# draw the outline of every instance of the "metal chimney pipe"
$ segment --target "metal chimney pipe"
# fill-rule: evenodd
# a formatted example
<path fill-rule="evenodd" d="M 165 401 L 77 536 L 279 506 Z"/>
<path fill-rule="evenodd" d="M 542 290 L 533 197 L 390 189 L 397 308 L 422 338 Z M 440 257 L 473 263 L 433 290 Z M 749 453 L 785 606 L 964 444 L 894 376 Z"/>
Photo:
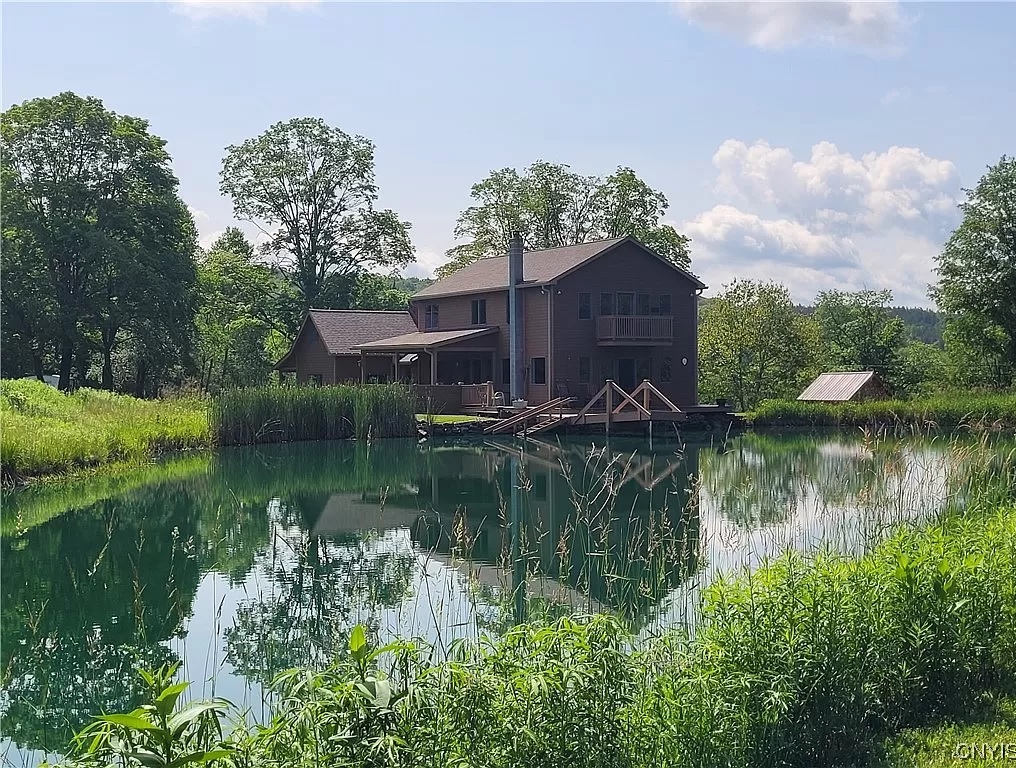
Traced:
<path fill-rule="evenodd" d="M 517 232 L 510 241 L 508 257 L 509 284 L 508 295 L 509 306 L 510 358 L 510 396 L 512 401 L 525 398 L 525 378 L 523 330 L 523 311 L 519 286 L 524 281 L 523 264 L 523 240 Z"/>

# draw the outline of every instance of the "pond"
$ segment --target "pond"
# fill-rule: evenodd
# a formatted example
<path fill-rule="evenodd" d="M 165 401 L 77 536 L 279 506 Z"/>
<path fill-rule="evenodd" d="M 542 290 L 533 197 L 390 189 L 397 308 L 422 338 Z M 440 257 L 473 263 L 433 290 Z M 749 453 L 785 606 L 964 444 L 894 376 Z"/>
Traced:
<path fill-rule="evenodd" d="M 978 456 L 968 445 L 929 438 L 871 439 L 859 434 L 752 436 L 685 444 L 626 439 L 416 444 L 408 441 L 312 443 L 224 450 L 214 455 L 182 456 L 124 477 L 20 491 L 4 500 L 2 551 L 2 752 L 8 765 L 32 765 L 63 745 L 95 712 L 128 711 L 139 701 L 134 667 L 178 660 L 195 696 L 222 695 L 260 719 L 268 715 L 266 685 L 278 671 L 297 665 L 321 666 L 344 647 L 351 627 L 364 622 L 381 638 L 419 636 L 441 651 L 457 638 L 496 633 L 521 620 L 602 611 L 614 613 L 643 638 L 678 625 L 693 629 L 700 592 L 719 573 L 752 566 L 788 548 L 863 552 L 900 521 L 931 515 L 962 499 L 964 478 Z"/>

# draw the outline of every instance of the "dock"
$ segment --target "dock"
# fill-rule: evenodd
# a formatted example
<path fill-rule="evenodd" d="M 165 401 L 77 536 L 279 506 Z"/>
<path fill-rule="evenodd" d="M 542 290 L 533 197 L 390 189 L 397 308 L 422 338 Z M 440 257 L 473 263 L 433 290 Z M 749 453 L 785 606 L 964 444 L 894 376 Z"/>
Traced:
<path fill-rule="evenodd" d="M 735 418 L 731 410 L 717 406 L 696 406 L 681 408 L 672 402 L 647 379 L 629 393 L 609 378 L 604 385 L 587 403 L 576 411 L 574 397 L 558 397 L 542 404 L 515 411 L 510 411 L 484 429 L 485 434 L 511 434 L 526 437 L 577 427 L 602 425 L 608 435 L 615 425 L 629 426 L 643 424 L 651 431 L 653 423 L 683 423 L 691 417 L 698 422 L 711 414 L 723 416 L 728 421 Z"/>

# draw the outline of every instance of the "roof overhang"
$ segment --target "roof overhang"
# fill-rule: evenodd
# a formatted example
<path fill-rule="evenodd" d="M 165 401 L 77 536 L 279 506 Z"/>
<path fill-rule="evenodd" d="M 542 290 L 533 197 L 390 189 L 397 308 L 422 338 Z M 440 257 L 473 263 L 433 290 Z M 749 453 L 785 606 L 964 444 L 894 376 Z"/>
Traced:
<path fill-rule="evenodd" d="M 414 332 L 353 347 L 363 353 L 393 353 L 402 352 L 425 351 L 455 344 L 467 340 L 493 335 L 499 332 L 499 327 L 478 328 L 444 331 Z"/>

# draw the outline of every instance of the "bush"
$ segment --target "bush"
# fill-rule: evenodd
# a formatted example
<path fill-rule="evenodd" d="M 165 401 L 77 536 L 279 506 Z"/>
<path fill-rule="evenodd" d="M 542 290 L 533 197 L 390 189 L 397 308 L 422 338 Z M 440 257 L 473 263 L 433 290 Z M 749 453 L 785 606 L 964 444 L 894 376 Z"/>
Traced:
<path fill-rule="evenodd" d="M 242 445 L 259 443 L 356 438 L 408 437 L 415 434 L 415 396 L 411 389 L 399 384 L 345 385 L 322 387 L 289 387 L 275 386 L 230 390 L 215 398 L 211 410 L 212 433 L 220 445 Z"/>

